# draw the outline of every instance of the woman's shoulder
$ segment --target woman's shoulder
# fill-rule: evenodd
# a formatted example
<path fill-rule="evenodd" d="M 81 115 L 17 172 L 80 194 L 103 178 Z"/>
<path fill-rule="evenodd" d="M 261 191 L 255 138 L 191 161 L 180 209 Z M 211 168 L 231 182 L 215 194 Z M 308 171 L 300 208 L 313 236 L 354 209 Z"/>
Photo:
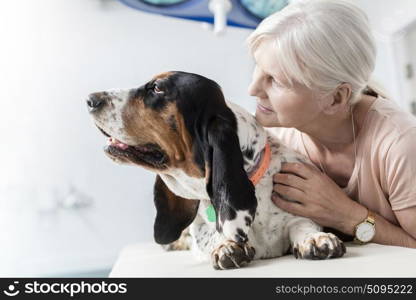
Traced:
<path fill-rule="evenodd" d="M 268 133 L 276 137 L 280 140 L 285 144 L 287 145 L 291 145 L 296 144 L 299 138 L 299 132 L 297 129 L 293 128 L 275 127 L 271 127 L 273 128 L 265 128 Z"/>
<path fill-rule="evenodd" d="M 411 114 L 403 110 L 395 102 L 381 98 L 375 106 L 373 112 L 376 126 L 373 127 L 373 137 L 370 144 L 375 160 L 368 159 L 369 162 L 376 162 L 373 166 L 378 166 L 379 176 L 383 190 L 389 196 L 388 200 L 393 210 L 399 210 L 415 205 L 414 176 L 416 169 L 416 118 Z"/>
<path fill-rule="evenodd" d="M 416 156 L 413 155 L 416 150 L 416 117 L 399 107 L 399 105 L 392 100 L 383 98 L 379 96 L 370 109 L 365 131 L 367 132 L 363 146 L 372 149 L 367 153 L 376 159 L 377 157 L 380 164 L 385 166 L 397 160 L 410 155 L 414 156 L 416 162 Z"/>
<path fill-rule="evenodd" d="M 373 129 L 377 135 L 386 135 L 392 138 L 396 137 L 397 139 L 404 135 L 413 133 L 416 126 L 416 117 L 410 113 L 401 108 L 397 103 L 392 100 L 388 99 L 378 96 L 376 100 L 373 104 L 370 109 L 368 118 L 370 119 L 367 125 Z"/>
<path fill-rule="evenodd" d="M 305 151 L 304 153 L 304 148 L 301 141 L 300 135 L 300 131 L 294 128 L 274 127 L 272 128 L 265 128 L 268 133 L 272 136 L 276 138 L 284 145 L 302 154 L 306 155 Z"/>

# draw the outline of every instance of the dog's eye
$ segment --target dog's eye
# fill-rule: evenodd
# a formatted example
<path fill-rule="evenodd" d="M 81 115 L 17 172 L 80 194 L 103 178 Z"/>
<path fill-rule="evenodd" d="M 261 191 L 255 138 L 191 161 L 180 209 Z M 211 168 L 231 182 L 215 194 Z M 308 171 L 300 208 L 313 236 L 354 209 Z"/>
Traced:
<path fill-rule="evenodd" d="M 154 89 L 153 87 L 154 92 L 159 94 L 163 93 L 163 91 L 159 89 L 160 88 L 156 85 L 154 85 Z"/>

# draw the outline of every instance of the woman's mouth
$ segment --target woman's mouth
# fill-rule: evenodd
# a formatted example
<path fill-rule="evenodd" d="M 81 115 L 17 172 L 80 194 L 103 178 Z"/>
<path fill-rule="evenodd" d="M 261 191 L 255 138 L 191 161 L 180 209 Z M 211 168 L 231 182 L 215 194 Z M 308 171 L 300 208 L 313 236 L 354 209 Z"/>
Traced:
<path fill-rule="evenodd" d="M 275 112 L 271 109 L 262 105 L 258 102 L 257 103 L 257 110 L 258 110 L 263 113 L 266 114 L 271 114 Z"/>

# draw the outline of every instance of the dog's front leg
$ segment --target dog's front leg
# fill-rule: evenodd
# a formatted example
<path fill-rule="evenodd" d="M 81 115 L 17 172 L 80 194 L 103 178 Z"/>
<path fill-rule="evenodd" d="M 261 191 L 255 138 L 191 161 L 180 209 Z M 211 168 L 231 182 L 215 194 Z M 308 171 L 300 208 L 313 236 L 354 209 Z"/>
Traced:
<path fill-rule="evenodd" d="M 345 254 L 346 250 L 345 246 L 341 240 L 331 233 L 322 232 L 322 228 L 311 220 L 301 217 L 294 217 L 286 224 L 291 244 L 291 249 L 296 258 L 315 259 L 323 259 L 339 257 L 343 256 Z"/>
<path fill-rule="evenodd" d="M 254 219 L 254 215 L 255 211 L 243 210 L 237 211 L 230 207 L 223 210 L 229 212 L 226 214 L 220 215 L 217 226 L 218 230 L 226 237 L 231 240 L 237 243 L 244 243 L 248 242 L 248 234 L 252 223 Z"/>
<path fill-rule="evenodd" d="M 193 238 L 193 244 L 192 249 L 197 257 L 205 259 L 210 259 L 214 268 L 219 270 L 243 267 L 244 264 L 251 262 L 253 260 L 255 252 L 254 248 L 250 246 L 247 242 L 243 243 L 238 243 L 229 239 L 223 234 L 216 231 L 214 227 L 202 222 L 202 223 L 195 222 L 191 225 L 190 232 Z"/>

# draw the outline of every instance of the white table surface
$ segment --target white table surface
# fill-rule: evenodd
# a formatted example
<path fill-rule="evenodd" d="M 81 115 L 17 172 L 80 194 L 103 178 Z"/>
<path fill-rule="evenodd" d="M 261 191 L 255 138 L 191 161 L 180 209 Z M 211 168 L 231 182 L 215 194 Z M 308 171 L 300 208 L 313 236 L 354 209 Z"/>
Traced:
<path fill-rule="evenodd" d="M 266 260 L 256 260 L 241 269 L 225 270 L 214 270 L 210 263 L 197 261 L 189 251 L 165 251 L 158 245 L 154 243 L 142 243 L 127 246 L 122 250 L 111 272 L 109 277 L 416 277 L 416 249 L 369 244 L 363 246 L 347 243 L 347 252 L 342 258 L 325 260 L 305 260 L 295 259 L 292 255 Z"/>

